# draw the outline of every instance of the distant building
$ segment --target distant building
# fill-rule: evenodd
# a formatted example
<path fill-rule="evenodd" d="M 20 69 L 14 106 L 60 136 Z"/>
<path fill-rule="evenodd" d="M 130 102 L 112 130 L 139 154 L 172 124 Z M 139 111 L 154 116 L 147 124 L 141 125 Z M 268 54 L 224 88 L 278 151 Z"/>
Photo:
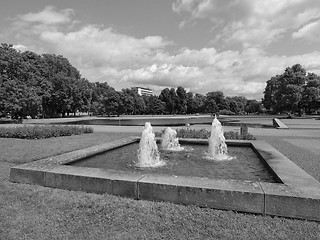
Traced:
<path fill-rule="evenodd" d="M 136 88 L 139 95 L 142 96 L 151 96 L 153 95 L 153 91 L 150 89 L 148 88 L 138 87 Z"/>

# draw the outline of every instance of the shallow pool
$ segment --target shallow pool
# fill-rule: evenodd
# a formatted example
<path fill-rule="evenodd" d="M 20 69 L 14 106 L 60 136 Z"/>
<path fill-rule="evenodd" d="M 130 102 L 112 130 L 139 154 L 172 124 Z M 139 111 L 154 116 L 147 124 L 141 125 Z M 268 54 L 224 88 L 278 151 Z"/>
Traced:
<path fill-rule="evenodd" d="M 248 147 L 228 146 L 228 155 L 233 157 L 233 160 L 227 161 L 218 161 L 207 159 L 206 154 L 208 147 L 207 145 L 181 145 L 186 149 L 182 151 L 172 151 L 162 150 L 159 146 L 160 158 L 166 162 L 165 166 L 154 168 L 142 168 L 136 167 L 138 144 L 134 143 L 87 158 L 71 163 L 68 165 L 83 167 L 103 168 L 123 171 L 153 173 L 182 176 L 190 176 L 220 179 L 228 179 L 253 181 L 276 182 L 275 177 L 267 169 L 263 163 L 252 149 Z"/>

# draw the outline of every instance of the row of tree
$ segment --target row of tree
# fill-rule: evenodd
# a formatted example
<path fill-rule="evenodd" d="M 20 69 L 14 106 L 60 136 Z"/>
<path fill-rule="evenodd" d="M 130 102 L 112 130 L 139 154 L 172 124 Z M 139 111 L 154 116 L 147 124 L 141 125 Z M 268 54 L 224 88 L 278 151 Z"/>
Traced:
<path fill-rule="evenodd" d="M 210 92 L 205 95 L 195 94 L 191 92 L 187 92 L 184 88 L 180 86 L 176 89 L 172 88 L 166 88 L 162 90 L 159 96 L 154 95 L 150 96 L 140 96 L 138 93 L 137 88 L 123 89 L 121 91 L 117 91 L 106 83 L 97 83 L 92 84 L 93 88 L 91 111 L 96 115 L 111 115 L 130 114 L 134 115 L 143 114 L 153 114 L 157 115 L 162 114 L 184 114 L 207 113 L 239 114 L 248 113 L 260 113 L 264 110 L 261 102 L 254 100 L 249 100 L 244 97 L 225 97 L 221 91 Z"/>
<path fill-rule="evenodd" d="M 29 51 L 21 52 L 14 49 L 11 45 L 5 44 L 1 44 L 0 49 L 0 113 L 5 114 L 9 114 L 15 118 L 29 115 L 34 117 L 40 114 L 44 116 L 54 116 L 58 114 L 66 115 L 66 113 L 75 112 L 80 109 L 83 110 L 89 110 L 91 100 L 92 92 L 89 81 L 81 77 L 79 71 L 69 63 L 69 61 L 65 58 L 51 54 L 47 54 L 39 55 Z"/>
<path fill-rule="evenodd" d="M 0 115 L 4 116 L 8 114 L 15 118 L 30 116 L 33 117 L 45 117 L 64 116 L 78 112 L 90 112 L 97 115 L 144 114 L 183 114 L 206 113 L 214 113 L 218 112 L 239 114 L 240 113 L 254 113 L 264 111 L 261 102 L 254 100 L 249 100 L 244 97 L 225 97 L 221 91 L 210 92 L 205 95 L 188 92 L 182 87 L 175 88 L 166 88 L 162 90 L 159 96 L 140 96 L 136 88 L 124 89 L 117 91 L 106 82 L 102 83 L 97 82 L 93 83 L 82 77 L 78 70 L 63 56 L 51 54 L 45 54 L 39 55 L 30 51 L 21 52 L 14 49 L 12 45 L 6 44 L 1 44 L 0 49 Z"/>
<path fill-rule="evenodd" d="M 305 69 L 299 64 L 296 64 L 291 67 L 286 68 L 283 74 L 272 77 L 267 83 L 264 93 L 264 97 L 262 100 L 263 105 L 272 113 L 297 113 L 300 115 L 303 113 L 310 114 L 318 111 L 320 107 L 320 77 L 314 73 L 307 73 Z"/>

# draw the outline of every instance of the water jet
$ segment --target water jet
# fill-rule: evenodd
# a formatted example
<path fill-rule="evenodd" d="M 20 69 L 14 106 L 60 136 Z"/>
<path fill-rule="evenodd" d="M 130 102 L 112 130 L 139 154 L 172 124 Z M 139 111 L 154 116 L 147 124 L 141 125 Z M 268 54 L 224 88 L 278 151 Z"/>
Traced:
<path fill-rule="evenodd" d="M 164 132 L 162 136 L 161 143 L 161 145 L 162 149 L 166 150 L 177 151 L 182 151 L 184 148 L 180 146 L 179 141 L 178 137 L 177 139 L 177 134 L 176 130 L 173 129 L 169 127 L 167 127 Z"/>
<path fill-rule="evenodd" d="M 160 159 L 160 156 L 155 138 L 155 136 L 152 130 L 152 126 L 151 126 L 150 122 L 146 122 L 145 124 L 139 144 L 138 154 L 138 158 L 135 164 L 138 167 L 157 167 L 165 165 L 165 162 Z"/>

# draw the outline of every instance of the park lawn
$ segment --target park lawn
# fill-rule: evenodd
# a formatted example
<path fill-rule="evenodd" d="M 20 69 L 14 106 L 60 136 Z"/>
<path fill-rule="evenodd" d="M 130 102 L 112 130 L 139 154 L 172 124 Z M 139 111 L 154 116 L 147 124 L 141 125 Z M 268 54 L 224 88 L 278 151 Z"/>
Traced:
<path fill-rule="evenodd" d="M 168 203 L 140 201 L 108 195 L 91 194 L 80 192 L 54 189 L 33 185 L 18 184 L 9 182 L 9 175 L 10 167 L 18 163 L 30 162 L 38 159 L 98 144 L 128 136 L 128 133 L 95 133 L 83 135 L 39 140 L 24 140 L 0 138 L 0 239 L 133 239 L 320 239 L 320 223 L 315 222 L 274 217 L 215 210 L 193 206 L 185 206 Z"/>
<path fill-rule="evenodd" d="M 28 140 L 24 139 L 6 138 L 0 138 L 0 162 L 20 163 L 24 163 L 68 152 L 89 147 L 92 146 L 127 137 L 134 135 L 131 133 L 110 133 L 97 132 L 89 134 L 76 135 L 64 137 L 59 137 L 43 139 Z"/>

